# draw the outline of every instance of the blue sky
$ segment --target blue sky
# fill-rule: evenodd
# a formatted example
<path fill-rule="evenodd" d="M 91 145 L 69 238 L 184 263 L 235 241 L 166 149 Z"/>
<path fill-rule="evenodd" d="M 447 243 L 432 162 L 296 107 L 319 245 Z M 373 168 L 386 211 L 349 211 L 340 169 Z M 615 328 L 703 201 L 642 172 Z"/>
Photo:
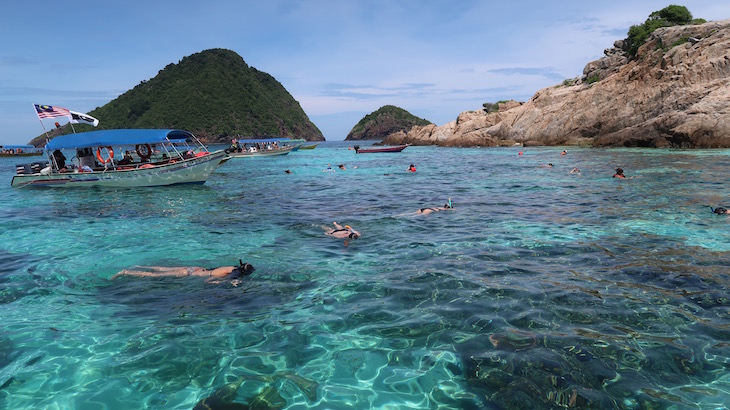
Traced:
<path fill-rule="evenodd" d="M 44 132 L 32 107 L 33 103 L 59 106 L 86 113 L 112 100 L 144 80 L 152 78 L 168 64 L 179 62 L 183 57 L 209 48 L 225 48 L 237 52 L 249 65 L 274 76 L 289 91 L 328 140 L 342 140 L 352 127 L 365 115 L 389 103 L 440 125 L 455 119 L 460 112 L 481 108 L 482 103 L 507 99 L 528 100 L 537 90 L 580 75 L 585 64 L 598 58 L 634 24 L 640 24 L 653 12 L 673 2 L 624 0 L 608 2 L 568 1 L 395 1 L 302 1 L 286 0 L 248 1 L 128 0 L 116 2 L 82 1 L 7 1 L 0 14 L 0 144 L 21 144 Z M 680 1 L 697 17 L 713 20 L 730 19 L 730 2 L 715 0 Z M 53 120 L 43 120 L 51 128 Z"/>

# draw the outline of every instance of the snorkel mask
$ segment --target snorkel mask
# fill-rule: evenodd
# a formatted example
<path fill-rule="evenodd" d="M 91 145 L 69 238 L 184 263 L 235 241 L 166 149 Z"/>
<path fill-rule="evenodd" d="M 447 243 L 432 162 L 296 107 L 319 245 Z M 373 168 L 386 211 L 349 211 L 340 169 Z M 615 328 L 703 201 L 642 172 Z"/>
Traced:
<path fill-rule="evenodd" d="M 243 263 L 241 259 L 239 259 L 239 265 L 236 267 L 234 269 L 235 274 L 231 276 L 237 277 L 241 277 L 250 275 L 256 269 L 249 263 Z"/>

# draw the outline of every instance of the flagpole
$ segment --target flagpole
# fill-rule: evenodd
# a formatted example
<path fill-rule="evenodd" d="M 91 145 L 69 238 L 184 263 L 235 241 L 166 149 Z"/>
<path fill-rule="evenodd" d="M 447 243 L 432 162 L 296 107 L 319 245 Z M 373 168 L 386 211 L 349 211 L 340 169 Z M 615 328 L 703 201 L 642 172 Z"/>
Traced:
<path fill-rule="evenodd" d="M 41 124 L 48 141 L 50 137 L 49 136 L 47 130 L 46 130 L 41 118 L 40 117 L 38 114 L 38 112 L 36 104 L 33 104 L 34 110 L 35 111 L 39 119 L 39 121 Z"/>

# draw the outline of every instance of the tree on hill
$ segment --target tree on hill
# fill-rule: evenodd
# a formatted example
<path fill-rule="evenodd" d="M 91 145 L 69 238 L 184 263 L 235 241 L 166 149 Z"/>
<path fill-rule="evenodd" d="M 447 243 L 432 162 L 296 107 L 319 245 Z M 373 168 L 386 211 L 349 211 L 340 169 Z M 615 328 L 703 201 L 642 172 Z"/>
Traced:
<path fill-rule="evenodd" d="M 666 27 L 678 25 L 695 24 L 701 24 L 707 22 L 703 19 L 693 19 L 691 14 L 685 6 L 671 5 L 658 11 L 652 12 L 644 23 L 640 25 L 634 25 L 630 27 L 626 41 L 629 56 L 634 57 L 640 46 L 644 44 L 649 35 L 655 30 L 661 27 Z"/>
<path fill-rule="evenodd" d="M 299 104 L 274 77 L 247 65 L 237 53 L 223 49 L 210 49 L 183 58 L 176 64 L 169 64 L 153 78 L 142 81 L 136 86 L 102 107 L 88 113 L 101 121 L 97 129 L 154 128 L 167 128 L 184 129 L 192 132 L 206 142 L 229 142 L 231 137 L 238 136 L 245 138 L 272 137 L 293 137 L 311 140 L 324 140 L 322 133 L 309 119 Z M 76 132 L 94 130 L 89 126 L 76 126 Z M 71 128 L 67 126 L 61 132 L 70 134 Z"/>
<path fill-rule="evenodd" d="M 386 105 L 371 113 L 362 118 L 352 129 L 344 140 L 380 140 L 393 133 L 400 131 L 406 132 L 416 125 L 429 125 L 431 122 L 413 115 L 404 109 L 391 105 Z"/>

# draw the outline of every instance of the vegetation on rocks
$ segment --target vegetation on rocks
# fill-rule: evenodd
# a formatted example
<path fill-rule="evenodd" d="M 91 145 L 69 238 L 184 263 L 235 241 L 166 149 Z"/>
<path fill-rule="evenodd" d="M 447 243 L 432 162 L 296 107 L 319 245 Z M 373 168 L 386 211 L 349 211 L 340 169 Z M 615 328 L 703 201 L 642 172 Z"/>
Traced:
<path fill-rule="evenodd" d="M 627 51 L 630 56 L 635 57 L 639 47 L 644 44 L 647 39 L 652 32 L 661 27 L 666 27 L 678 25 L 695 24 L 701 24 L 707 22 L 703 19 L 693 19 L 692 14 L 685 6 L 671 5 L 658 11 L 653 12 L 643 24 L 631 26 L 628 32 L 628 36 L 625 41 L 628 48 Z"/>
<path fill-rule="evenodd" d="M 347 135 L 346 140 L 380 140 L 393 133 L 401 131 L 407 131 L 415 125 L 426 125 L 433 124 L 429 121 L 415 116 L 403 109 L 392 105 L 386 105 L 371 113 L 362 118 L 352 129 Z"/>

